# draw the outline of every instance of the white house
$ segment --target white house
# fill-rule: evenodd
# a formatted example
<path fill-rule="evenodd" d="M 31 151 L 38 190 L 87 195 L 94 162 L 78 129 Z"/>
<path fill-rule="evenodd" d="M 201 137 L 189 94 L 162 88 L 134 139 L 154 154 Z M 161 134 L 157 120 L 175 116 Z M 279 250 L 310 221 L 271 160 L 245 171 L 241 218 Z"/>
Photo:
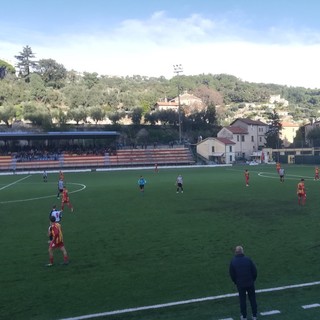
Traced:
<path fill-rule="evenodd" d="M 214 161 L 217 163 L 222 163 L 229 164 L 234 162 L 235 160 L 234 142 L 226 138 L 222 138 L 216 137 L 217 138 L 210 137 L 203 140 L 197 144 L 197 154 L 209 160 Z"/>
<path fill-rule="evenodd" d="M 154 105 L 154 109 L 157 111 L 172 110 L 178 112 L 178 110 L 179 106 L 177 102 L 173 101 L 159 101 Z"/>
<path fill-rule="evenodd" d="M 201 99 L 192 94 L 190 94 L 186 92 L 184 92 L 184 93 L 180 95 L 180 104 L 181 108 L 184 112 L 187 115 L 195 111 L 200 111 L 205 107 Z M 165 98 L 164 101 L 159 101 L 154 105 L 154 109 L 157 111 L 168 110 L 173 110 L 177 112 L 178 112 L 179 104 L 179 98 L 178 96 L 168 101 Z"/>
<path fill-rule="evenodd" d="M 236 143 L 235 149 L 236 153 L 236 157 L 243 158 L 250 160 L 254 152 L 256 152 L 264 147 L 266 142 L 266 134 L 269 128 L 267 124 L 259 120 L 252 120 L 248 118 L 239 118 L 232 122 L 228 128 L 227 132 L 223 130 L 222 128 L 218 134 L 218 137 L 225 137 Z M 232 133 L 232 138 L 230 138 L 230 133 Z M 237 128 L 242 128 L 242 132 L 240 129 Z"/>
<path fill-rule="evenodd" d="M 287 100 L 283 98 L 282 99 L 280 94 L 278 95 L 271 95 L 269 101 L 269 102 L 273 104 L 278 103 L 283 105 L 284 106 L 288 106 L 289 104 L 288 100 Z"/>

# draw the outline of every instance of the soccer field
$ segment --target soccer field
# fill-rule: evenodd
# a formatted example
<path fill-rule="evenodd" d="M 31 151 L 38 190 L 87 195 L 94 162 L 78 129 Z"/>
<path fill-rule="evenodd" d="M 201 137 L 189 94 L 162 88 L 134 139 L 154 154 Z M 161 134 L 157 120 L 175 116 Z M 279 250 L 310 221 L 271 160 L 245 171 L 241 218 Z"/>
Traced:
<path fill-rule="evenodd" d="M 70 259 L 69 266 L 59 265 L 63 261 L 61 252 L 55 252 L 55 265 L 49 269 L 44 266 L 48 261 L 47 243 L 48 215 L 53 204 L 61 205 L 56 197 L 57 191 L 58 173 L 49 173 L 47 183 L 42 182 L 42 174 L 0 175 L 1 233 L 1 262 L 0 319 L 60 320 L 70 318 L 74 319 L 171 320 L 201 320 L 240 319 L 236 289 L 228 276 L 228 267 L 235 245 L 243 245 L 246 254 L 254 260 L 258 269 L 258 278 L 256 283 L 259 318 L 272 319 L 320 319 L 319 277 L 320 243 L 319 230 L 320 182 L 313 180 L 314 166 L 286 166 L 285 183 L 281 183 L 274 166 L 251 166 L 180 168 L 161 168 L 157 174 L 153 169 L 91 172 L 65 172 L 65 179 L 75 211 L 65 208 L 62 224 L 65 243 Z M 308 195 L 305 206 L 297 206 L 296 185 L 304 177 Z M 175 181 L 178 174 L 184 177 L 184 194 L 176 193 Z M 141 174 L 147 181 L 144 194 L 139 191 L 138 181 Z M 245 186 L 244 169 L 250 171 L 250 187 Z"/>

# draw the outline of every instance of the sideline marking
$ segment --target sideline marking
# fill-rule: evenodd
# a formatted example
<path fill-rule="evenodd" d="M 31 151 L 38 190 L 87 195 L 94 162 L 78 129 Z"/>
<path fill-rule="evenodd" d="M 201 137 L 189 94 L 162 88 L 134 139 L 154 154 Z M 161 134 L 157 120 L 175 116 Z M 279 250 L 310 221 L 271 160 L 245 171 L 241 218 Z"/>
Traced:
<path fill-rule="evenodd" d="M 270 310 L 272 311 L 263 312 L 259 313 L 263 316 L 276 314 L 278 314 L 282 313 L 278 310 Z"/>
<path fill-rule="evenodd" d="M 227 294 L 215 296 L 187 300 L 161 304 L 131 308 L 125 309 L 106 312 L 86 315 L 68 318 L 58 319 L 61 320 L 77 320 L 88 319 L 120 314 L 146 310 L 163 308 L 180 305 L 208 301 L 221 299 L 238 296 L 238 293 L 230 293 L 232 294 Z M 311 286 L 320 285 L 320 280 L 315 282 L 285 286 L 272 288 L 256 290 L 256 293 L 268 292 L 285 290 L 289 289 L 306 287 Z"/>
<path fill-rule="evenodd" d="M 0 191 L 15 184 L 28 178 L 32 176 L 30 175 L 27 176 L 16 181 L 4 186 L 0 188 Z"/>
<path fill-rule="evenodd" d="M 37 200 L 49 198 L 56 197 L 56 195 L 50 195 L 46 196 L 32 198 L 22 199 L 15 200 L 1 201 L 0 204 L 13 203 L 15 203 L 24 202 Z M 68 193 L 71 194 L 76 193 L 81 191 L 85 189 L 86 187 L 86 185 L 77 183 L 68 183 L 68 185 L 71 184 L 80 186 L 83 187 L 76 190 Z"/>
<path fill-rule="evenodd" d="M 320 307 L 320 304 L 318 303 L 314 303 L 316 304 L 305 305 L 301 307 L 304 309 L 308 309 L 313 308 Z"/>
<path fill-rule="evenodd" d="M 275 179 L 279 179 L 279 175 L 277 173 L 267 172 L 260 172 L 259 171 L 258 176 L 265 178 Z M 303 177 L 300 175 L 296 175 L 289 174 L 285 175 L 285 180 L 295 180 L 300 179 Z M 308 176 L 303 178 L 309 180 L 314 180 L 314 178 L 312 177 L 308 177 Z"/>

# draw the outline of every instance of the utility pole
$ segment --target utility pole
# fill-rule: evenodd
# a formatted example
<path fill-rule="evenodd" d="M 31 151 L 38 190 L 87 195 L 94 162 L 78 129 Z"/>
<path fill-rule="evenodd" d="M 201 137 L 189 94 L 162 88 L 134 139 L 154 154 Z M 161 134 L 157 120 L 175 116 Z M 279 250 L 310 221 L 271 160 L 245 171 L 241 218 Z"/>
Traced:
<path fill-rule="evenodd" d="M 178 81 L 178 112 L 179 130 L 179 142 L 181 145 L 182 139 L 182 134 L 181 125 L 182 127 L 181 118 L 181 109 L 180 92 L 180 81 Z M 173 65 L 174 71 L 174 73 L 178 76 L 183 72 L 183 68 L 181 64 L 176 64 L 178 65 Z"/>

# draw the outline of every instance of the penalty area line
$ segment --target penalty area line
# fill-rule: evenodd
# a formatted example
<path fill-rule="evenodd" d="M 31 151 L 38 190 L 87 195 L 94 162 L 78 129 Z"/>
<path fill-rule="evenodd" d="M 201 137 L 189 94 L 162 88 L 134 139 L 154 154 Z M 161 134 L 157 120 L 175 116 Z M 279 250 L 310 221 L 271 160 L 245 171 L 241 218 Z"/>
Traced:
<path fill-rule="evenodd" d="M 9 184 L 4 186 L 1 188 L 0 187 L 0 191 L 11 186 L 24 180 L 32 176 L 30 175 L 29 175 L 25 177 L 15 181 Z"/>
<path fill-rule="evenodd" d="M 79 320 L 96 318 L 108 316 L 113 315 L 128 313 L 147 310 L 164 308 L 186 304 L 196 303 L 200 302 L 216 300 L 228 298 L 238 296 L 238 293 L 230 293 L 232 294 L 227 294 L 215 296 L 200 298 L 180 301 L 154 305 L 131 308 L 100 313 L 91 314 L 80 316 L 68 318 L 58 319 L 61 320 Z M 291 289 L 307 287 L 311 286 L 320 285 L 320 281 L 316 281 L 314 282 L 306 283 L 279 287 L 263 289 L 256 290 L 256 293 L 260 293 L 285 290 Z"/>

